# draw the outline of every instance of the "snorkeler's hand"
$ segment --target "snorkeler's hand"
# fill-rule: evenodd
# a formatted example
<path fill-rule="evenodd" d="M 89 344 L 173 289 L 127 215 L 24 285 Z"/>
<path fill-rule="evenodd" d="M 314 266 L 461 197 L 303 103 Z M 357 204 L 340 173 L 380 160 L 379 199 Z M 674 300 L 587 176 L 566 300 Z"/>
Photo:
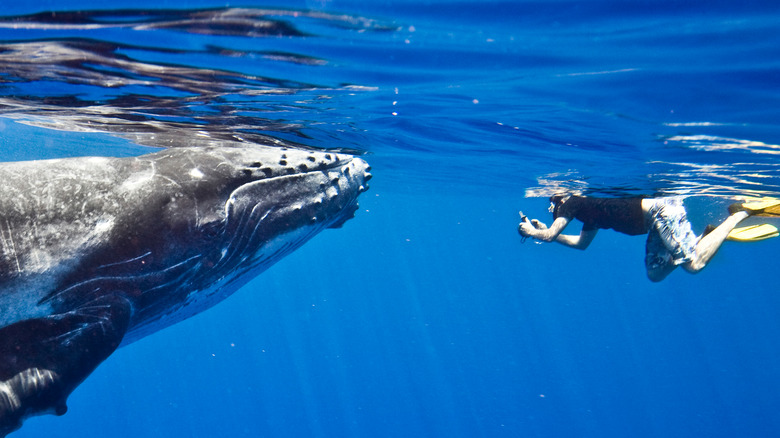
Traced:
<path fill-rule="evenodd" d="M 521 222 L 518 226 L 518 233 L 524 238 L 533 237 L 533 233 L 536 229 L 532 222 L 526 219 L 525 221 Z"/>
<path fill-rule="evenodd" d="M 531 222 L 535 229 L 540 230 L 545 230 L 548 228 L 547 225 L 536 219 L 532 219 Z"/>
<path fill-rule="evenodd" d="M 521 211 L 519 211 L 519 215 L 521 220 L 520 224 L 518 226 L 518 233 L 522 236 L 524 240 L 529 237 L 529 234 L 527 234 L 527 226 L 531 224 L 529 220 L 525 214 Z M 524 231 L 524 227 L 525 225 L 526 229 Z"/>

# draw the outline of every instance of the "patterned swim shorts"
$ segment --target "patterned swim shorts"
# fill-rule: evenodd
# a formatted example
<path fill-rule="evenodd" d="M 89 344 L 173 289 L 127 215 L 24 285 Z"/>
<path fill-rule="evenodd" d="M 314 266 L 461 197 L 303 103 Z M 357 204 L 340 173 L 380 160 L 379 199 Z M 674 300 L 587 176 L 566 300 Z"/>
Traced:
<path fill-rule="evenodd" d="M 646 244 L 646 251 L 645 262 L 648 270 L 670 265 L 676 266 L 694 260 L 698 238 L 692 230 L 681 198 L 659 198 L 654 200 L 654 204 L 649 210 L 646 217 L 648 233 Z"/>

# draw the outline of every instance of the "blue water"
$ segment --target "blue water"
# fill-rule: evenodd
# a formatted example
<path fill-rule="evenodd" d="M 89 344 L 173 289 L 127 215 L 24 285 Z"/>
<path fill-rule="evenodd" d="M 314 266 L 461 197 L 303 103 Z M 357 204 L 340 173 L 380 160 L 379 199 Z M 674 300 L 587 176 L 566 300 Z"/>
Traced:
<path fill-rule="evenodd" d="M 691 437 L 774 436 L 780 427 L 779 295 L 773 277 L 780 238 L 752 244 L 726 243 L 709 267 L 695 277 L 678 271 L 658 285 L 644 278 L 643 239 L 603 231 L 585 253 L 519 239 L 517 209 L 549 222 L 546 197 L 561 190 L 604 196 L 682 194 L 697 232 L 726 217 L 726 206 L 740 196 L 780 196 L 780 5 L 771 2 L 465 1 L 354 1 L 242 2 L 246 10 L 195 11 L 226 6 L 223 2 L 114 1 L 111 13 L 95 13 L 107 4 L 91 1 L 25 1 L 3 6 L 0 37 L 0 159 L 17 160 L 79 155 L 134 155 L 159 147 L 232 141 L 282 142 L 365 153 L 375 176 L 355 218 L 339 230 L 327 230 L 215 308 L 117 351 L 71 395 L 66 416 L 33 418 L 13 437 L 168 437 L 172 436 L 303 437 Z M 260 19 L 278 19 L 270 35 Z M 180 8 L 156 13 L 138 13 L 151 8 Z"/>

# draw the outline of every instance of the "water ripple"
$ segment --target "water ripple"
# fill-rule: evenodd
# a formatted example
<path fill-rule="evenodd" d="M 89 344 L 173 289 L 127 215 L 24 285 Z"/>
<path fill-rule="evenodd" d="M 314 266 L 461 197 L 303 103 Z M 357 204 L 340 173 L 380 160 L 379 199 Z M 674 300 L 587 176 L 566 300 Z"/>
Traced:
<path fill-rule="evenodd" d="M 148 146 L 171 147 L 227 141 L 301 145 L 293 139 L 310 138 L 304 131 L 308 120 L 319 117 L 322 97 L 371 90 L 360 85 L 303 82 L 291 79 L 294 68 L 314 69 L 329 64 L 326 58 L 275 48 L 257 50 L 257 38 L 305 38 L 314 36 L 313 32 L 299 29 L 298 23 L 328 27 L 350 32 L 387 31 L 393 29 L 367 18 L 310 11 L 267 9 L 226 8 L 197 10 L 133 10 L 52 12 L 0 18 L 0 28 L 13 31 L 12 35 L 29 35 L 18 31 L 30 31 L 31 38 L 1 41 L 0 47 L 0 114 L 33 125 L 72 131 L 97 131 L 117 134 Z M 183 48 L 164 47 L 159 37 L 144 45 L 127 42 L 137 39 L 138 32 L 170 32 L 202 35 L 199 46 Z M 278 77 L 253 74 L 252 70 L 279 71 Z M 252 48 L 244 48 L 239 40 L 252 40 Z M 70 35 L 94 35 L 92 39 Z M 206 58 L 208 66 L 200 65 Z"/>

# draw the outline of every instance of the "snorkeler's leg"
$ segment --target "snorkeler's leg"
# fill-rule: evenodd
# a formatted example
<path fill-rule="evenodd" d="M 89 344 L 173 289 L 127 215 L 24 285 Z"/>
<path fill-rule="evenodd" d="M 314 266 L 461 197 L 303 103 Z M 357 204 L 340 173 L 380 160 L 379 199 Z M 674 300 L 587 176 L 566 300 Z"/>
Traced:
<path fill-rule="evenodd" d="M 666 198 L 657 198 L 649 202 L 643 201 L 643 206 L 648 224 L 648 236 L 646 246 L 646 256 L 645 260 L 648 278 L 653 281 L 661 281 L 679 265 L 687 263 L 695 258 L 695 248 L 699 239 L 692 230 L 682 198 L 676 197 L 668 197 Z"/>
<path fill-rule="evenodd" d="M 672 254 L 667 248 L 657 230 L 651 229 L 648 234 L 646 245 L 646 250 L 645 261 L 647 277 L 653 282 L 659 282 L 666 278 L 676 267 Z"/>
<path fill-rule="evenodd" d="M 745 211 L 737 211 L 726 219 L 724 222 L 707 234 L 701 237 L 696 246 L 695 257 L 691 260 L 683 265 L 685 270 L 692 273 L 696 273 L 705 267 L 714 256 L 731 231 L 743 220 L 749 216 L 749 213 Z"/>

